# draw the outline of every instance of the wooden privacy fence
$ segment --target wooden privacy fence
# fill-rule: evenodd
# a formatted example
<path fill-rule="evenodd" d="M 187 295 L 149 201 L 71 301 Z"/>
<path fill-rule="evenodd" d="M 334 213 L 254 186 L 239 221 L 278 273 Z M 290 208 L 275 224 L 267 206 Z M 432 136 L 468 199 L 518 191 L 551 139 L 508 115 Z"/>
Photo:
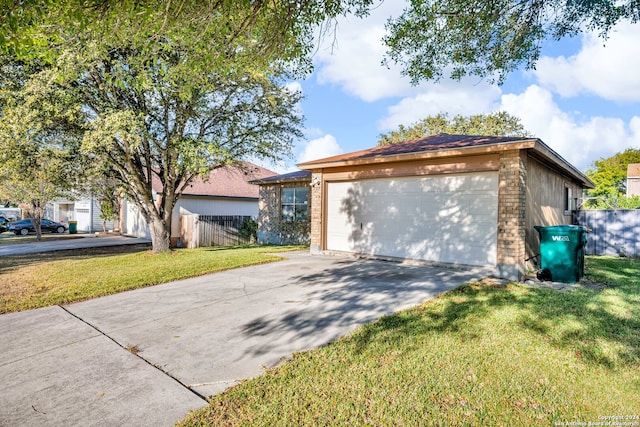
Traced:
<path fill-rule="evenodd" d="M 588 227 L 591 231 L 587 235 L 587 244 L 585 248 L 585 255 L 602 255 L 640 257 L 640 209 L 628 210 L 579 210 L 574 212 L 574 224 Z"/>
<path fill-rule="evenodd" d="M 247 222 L 254 220 L 249 216 L 217 216 L 193 214 L 183 214 L 181 217 L 181 247 L 192 248 L 212 246 L 232 246 L 253 243 L 253 238 L 252 233 L 248 232 Z"/>

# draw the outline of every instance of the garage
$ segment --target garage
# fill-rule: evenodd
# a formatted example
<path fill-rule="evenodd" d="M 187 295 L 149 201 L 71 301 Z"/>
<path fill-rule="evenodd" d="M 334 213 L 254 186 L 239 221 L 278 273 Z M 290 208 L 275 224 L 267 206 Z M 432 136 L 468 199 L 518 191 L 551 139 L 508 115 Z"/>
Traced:
<path fill-rule="evenodd" d="M 372 255 L 484 266 L 495 266 L 497 250 L 498 198 L 498 171 L 369 179 L 337 182 L 327 182 L 326 247 L 328 251 L 351 252 Z"/>
<path fill-rule="evenodd" d="M 311 161 L 299 164 L 300 169 L 310 172 L 310 250 L 312 254 L 328 252 L 356 253 L 376 256 L 488 267 L 496 276 L 520 281 L 528 270 L 535 269 L 540 242 L 533 226 L 567 224 L 572 222 L 572 210 L 584 188 L 594 188 L 588 178 L 539 139 L 526 137 L 435 134 L 401 143 L 381 146 Z"/>

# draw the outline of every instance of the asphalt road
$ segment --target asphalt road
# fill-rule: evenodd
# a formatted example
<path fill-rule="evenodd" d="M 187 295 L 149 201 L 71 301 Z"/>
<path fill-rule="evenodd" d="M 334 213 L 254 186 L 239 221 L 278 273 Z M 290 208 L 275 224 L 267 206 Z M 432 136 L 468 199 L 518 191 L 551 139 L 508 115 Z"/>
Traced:
<path fill-rule="evenodd" d="M 118 235 L 110 236 L 98 236 L 90 234 L 78 234 L 78 238 L 54 240 L 45 240 L 36 242 L 0 245 L 0 256 L 29 254 L 56 251 L 61 250 L 78 249 L 105 246 L 114 246 L 149 243 L 151 240 L 145 239 Z M 4 235 L 13 236 L 9 234 L 2 234 Z"/>

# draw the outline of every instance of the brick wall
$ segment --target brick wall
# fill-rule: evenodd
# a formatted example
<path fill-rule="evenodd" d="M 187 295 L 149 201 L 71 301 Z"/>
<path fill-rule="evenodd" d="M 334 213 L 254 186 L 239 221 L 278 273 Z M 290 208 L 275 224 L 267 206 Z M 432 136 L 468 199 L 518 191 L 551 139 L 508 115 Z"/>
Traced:
<path fill-rule="evenodd" d="M 281 196 L 283 188 L 302 187 L 310 184 L 307 182 L 292 182 L 288 183 L 280 183 L 269 185 L 260 185 L 259 196 L 258 239 L 259 244 L 309 244 L 309 221 L 303 222 L 285 222 L 281 221 L 282 216 L 281 207 Z M 308 209 L 312 209 L 314 205 L 310 195 Z"/>
<path fill-rule="evenodd" d="M 315 184 L 311 186 L 310 204 L 311 202 L 311 216 L 310 245 L 311 253 L 320 253 L 322 250 L 322 226 L 323 222 L 322 213 L 322 194 L 325 183 L 322 182 L 322 173 L 317 173 L 312 173 L 312 178 L 311 182 Z"/>
<path fill-rule="evenodd" d="M 280 220 L 280 185 L 259 185 L 259 206 L 258 229 L 264 232 L 272 232 L 274 225 Z"/>
<path fill-rule="evenodd" d="M 509 150 L 501 153 L 499 176 L 498 240 L 497 245 L 497 266 L 501 276 L 518 279 L 524 274 L 524 266 L 526 238 L 525 210 L 526 206 L 527 155 L 524 150 Z"/>

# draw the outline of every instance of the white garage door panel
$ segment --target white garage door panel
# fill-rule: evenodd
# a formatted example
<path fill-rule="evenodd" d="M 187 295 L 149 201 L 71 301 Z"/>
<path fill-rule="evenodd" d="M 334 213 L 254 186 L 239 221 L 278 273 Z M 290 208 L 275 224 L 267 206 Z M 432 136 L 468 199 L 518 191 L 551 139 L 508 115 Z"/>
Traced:
<path fill-rule="evenodd" d="M 331 250 L 476 265 L 496 265 L 498 190 L 498 172 L 481 173 L 415 177 L 391 178 L 344 182 L 329 183 L 327 198 L 327 249 Z"/>

